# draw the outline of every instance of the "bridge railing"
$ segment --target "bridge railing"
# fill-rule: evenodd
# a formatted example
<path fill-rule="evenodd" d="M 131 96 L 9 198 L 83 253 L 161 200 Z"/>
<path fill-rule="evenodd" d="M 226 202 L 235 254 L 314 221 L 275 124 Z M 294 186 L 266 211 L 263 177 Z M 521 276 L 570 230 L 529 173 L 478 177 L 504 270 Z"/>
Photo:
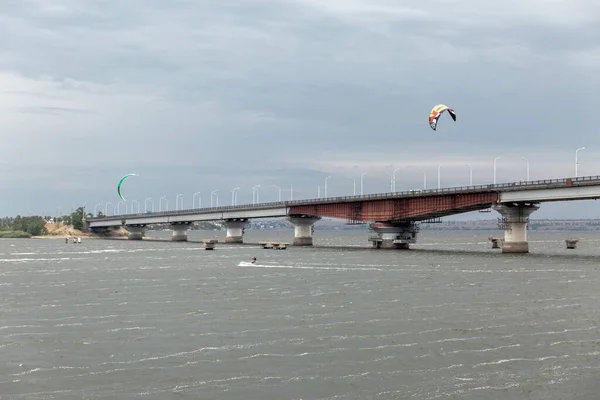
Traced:
<path fill-rule="evenodd" d="M 110 220 L 125 218 L 137 218 L 147 216 L 155 217 L 188 214 L 201 214 L 230 211 L 247 211 L 257 209 L 272 209 L 313 204 L 371 200 L 402 197 L 414 197 L 426 195 L 443 195 L 453 193 L 465 193 L 487 191 L 512 191 L 527 190 L 539 188 L 551 188 L 566 187 L 568 182 L 570 186 L 586 186 L 587 182 L 600 181 L 600 176 L 584 176 L 586 177 L 551 179 L 513 182 L 506 183 L 464 186 L 435 189 L 416 189 L 399 192 L 390 192 L 371 194 L 295 200 L 249 204 L 198 208 L 164 211 L 114 215 L 91 218 L 87 221 Z"/>

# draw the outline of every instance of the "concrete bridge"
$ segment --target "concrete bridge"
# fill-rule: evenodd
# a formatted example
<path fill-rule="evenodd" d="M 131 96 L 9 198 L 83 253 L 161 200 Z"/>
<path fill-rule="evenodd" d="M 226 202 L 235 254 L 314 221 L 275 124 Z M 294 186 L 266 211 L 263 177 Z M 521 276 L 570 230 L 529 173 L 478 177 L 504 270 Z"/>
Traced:
<path fill-rule="evenodd" d="M 227 228 L 226 243 L 243 243 L 244 229 L 251 219 L 281 217 L 287 218 L 295 227 L 293 246 L 309 246 L 313 245 L 312 232 L 313 224 L 323 217 L 343 219 L 349 224 L 371 223 L 369 227 L 373 233 L 369 238 L 374 248 L 408 249 L 410 244 L 416 243 L 420 222 L 432 222 L 442 217 L 471 211 L 492 209 L 500 213 L 499 225 L 505 230 L 503 253 L 525 253 L 529 251 L 527 239 L 527 225 L 530 214 L 538 209 L 542 202 L 594 199 L 600 198 L 600 176 L 583 177 L 472 186 L 402 192 L 288 201 L 246 205 L 227 206 L 147 213 L 108 216 L 87 219 L 86 224 L 90 230 L 98 232 L 123 225 L 129 232 L 130 240 L 141 240 L 146 226 L 152 224 L 169 224 L 173 230 L 172 241 L 186 241 L 188 227 L 196 221 L 218 221 L 223 223 Z"/>

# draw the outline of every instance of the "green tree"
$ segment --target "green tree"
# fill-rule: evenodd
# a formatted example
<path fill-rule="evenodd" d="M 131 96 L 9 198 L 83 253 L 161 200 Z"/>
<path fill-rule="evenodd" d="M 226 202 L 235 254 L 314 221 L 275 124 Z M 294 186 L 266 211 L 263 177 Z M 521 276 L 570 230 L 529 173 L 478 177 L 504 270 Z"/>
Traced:
<path fill-rule="evenodd" d="M 14 220 L 12 226 L 12 230 L 18 230 L 29 233 L 34 236 L 38 236 L 46 234 L 47 230 L 45 226 L 46 222 L 41 216 L 33 216 L 25 217 L 17 216 Z"/>
<path fill-rule="evenodd" d="M 72 224 L 74 229 L 81 230 L 83 230 L 83 225 L 84 209 L 83 207 L 79 207 L 70 215 L 71 224 Z"/>

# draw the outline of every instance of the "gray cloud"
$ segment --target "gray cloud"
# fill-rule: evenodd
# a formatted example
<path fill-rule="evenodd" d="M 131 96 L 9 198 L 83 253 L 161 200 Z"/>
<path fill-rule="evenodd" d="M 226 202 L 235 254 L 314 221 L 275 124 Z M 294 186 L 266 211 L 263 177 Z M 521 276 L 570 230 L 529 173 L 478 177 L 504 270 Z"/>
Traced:
<path fill-rule="evenodd" d="M 530 159 L 532 179 L 572 176 L 574 151 L 582 145 L 580 174 L 600 174 L 598 135 L 594 134 L 600 55 L 600 5 L 590 0 L 557 1 L 549 4 L 532 0 L 508 1 L 503 3 L 422 0 L 408 5 L 389 0 L 319 0 L 198 2 L 194 1 L 145 1 L 6 0 L 0 8 L 0 54 L 0 116 L 5 146 L 0 191 L 11 194 L 0 213 L 13 214 L 25 203 L 37 211 L 45 203 L 69 205 L 74 202 L 116 201 L 116 180 L 126 172 L 139 172 L 143 178 L 131 183 L 132 195 L 146 198 L 180 194 L 219 189 L 221 193 L 244 184 L 239 198 L 250 202 L 253 184 L 289 186 L 305 197 L 314 197 L 325 176 L 331 175 L 329 194 L 349 194 L 361 171 L 368 171 L 365 189 L 370 192 L 387 190 L 391 165 L 402 168 L 403 186 L 420 187 L 423 175 L 407 165 L 426 169 L 431 187 L 437 185 L 437 165 L 443 163 L 443 185 L 465 185 L 466 163 L 472 165 L 475 183 L 491 182 L 493 157 L 504 156 L 497 172 L 501 180 L 523 180 L 523 157 Z M 457 109 L 458 122 L 442 117 L 437 133 L 430 130 L 426 120 L 430 108 L 441 101 Z"/>

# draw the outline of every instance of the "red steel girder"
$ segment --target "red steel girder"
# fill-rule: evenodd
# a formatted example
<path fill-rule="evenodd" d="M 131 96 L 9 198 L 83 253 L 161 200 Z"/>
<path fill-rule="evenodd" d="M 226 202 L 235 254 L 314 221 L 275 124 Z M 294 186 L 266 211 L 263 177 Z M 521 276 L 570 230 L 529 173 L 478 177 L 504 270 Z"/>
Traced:
<path fill-rule="evenodd" d="M 302 214 L 333 218 L 344 219 L 351 221 L 418 221 L 488 208 L 498 200 L 498 192 L 482 192 L 480 193 L 452 194 L 431 196 L 418 196 L 406 198 L 390 199 L 369 199 L 352 202 L 344 202 L 318 203 L 309 205 L 291 206 L 288 214 Z"/>

